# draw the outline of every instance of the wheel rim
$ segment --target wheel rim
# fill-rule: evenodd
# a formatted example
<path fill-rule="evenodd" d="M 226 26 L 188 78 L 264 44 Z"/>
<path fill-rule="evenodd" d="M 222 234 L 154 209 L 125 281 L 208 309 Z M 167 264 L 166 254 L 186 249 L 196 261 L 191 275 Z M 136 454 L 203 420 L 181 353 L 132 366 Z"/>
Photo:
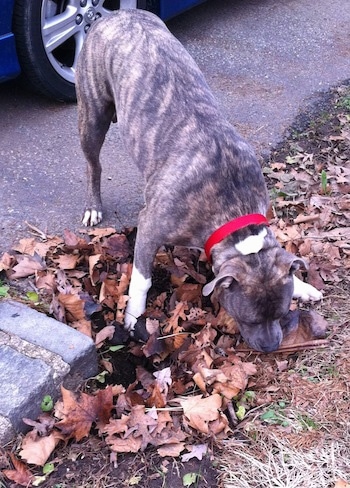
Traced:
<path fill-rule="evenodd" d="M 104 16 L 119 8 L 119 0 L 43 0 L 41 11 L 41 27 L 43 46 L 48 59 L 54 69 L 58 75 L 70 83 L 74 83 L 76 63 L 86 34 L 90 27 L 95 21 Z"/>

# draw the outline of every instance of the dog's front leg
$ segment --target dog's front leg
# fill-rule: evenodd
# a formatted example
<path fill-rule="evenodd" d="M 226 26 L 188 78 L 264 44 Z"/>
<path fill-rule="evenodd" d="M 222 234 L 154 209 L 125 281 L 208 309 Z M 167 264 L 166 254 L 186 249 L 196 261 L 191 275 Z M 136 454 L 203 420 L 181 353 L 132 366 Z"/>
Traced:
<path fill-rule="evenodd" d="M 293 274 L 293 283 L 294 285 L 293 298 L 297 298 L 304 302 L 311 301 L 318 301 L 322 299 L 322 292 L 321 292 L 311 285 L 302 281 Z"/>
<path fill-rule="evenodd" d="M 146 308 L 147 293 L 151 286 L 152 280 L 151 281 L 154 257 L 163 238 L 156 233 L 156 226 L 152 217 L 151 213 L 147 211 L 147 205 L 140 213 L 134 253 L 134 260 L 128 294 L 129 298 L 126 309 L 124 325 L 125 329 L 131 332 L 133 331 L 138 318 L 145 312 Z"/>
<path fill-rule="evenodd" d="M 151 286 L 151 277 L 145 277 L 139 269 L 138 269 L 136 264 L 134 262 L 128 294 L 129 298 L 127 305 L 125 316 L 125 320 L 124 325 L 125 329 L 131 332 L 133 331 L 138 318 L 143 314 L 146 308 L 147 293 Z"/>

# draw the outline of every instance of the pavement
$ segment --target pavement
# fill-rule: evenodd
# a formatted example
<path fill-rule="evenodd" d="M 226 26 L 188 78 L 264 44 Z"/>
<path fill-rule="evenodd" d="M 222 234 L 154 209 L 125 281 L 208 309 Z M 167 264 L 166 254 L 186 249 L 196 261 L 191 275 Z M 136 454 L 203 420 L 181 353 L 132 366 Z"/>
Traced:
<path fill-rule="evenodd" d="M 267 154 L 282 138 L 301 110 L 321 99 L 328 89 L 350 78 L 350 3 L 341 0 L 318 0 L 317 5 L 311 0 L 212 0 L 170 21 L 168 27 L 190 52 L 204 73 L 226 116 L 255 148 L 259 156 Z M 1 163 L 0 186 L 0 254 L 11 249 L 11 244 L 30 234 L 26 221 L 49 234 L 61 234 L 65 228 L 79 232 L 85 191 L 85 163 L 79 145 L 75 105 L 59 104 L 32 94 L 16 81 L 0 85 L 0 157 Z M 35 417 L 40 410 L 43 394 L 59 395 L 58 387 L 67 374 L 77 374 L 84 379 L 96 372 L 96 358 L 92 342 L 77 332 L 41 314 L 19 304 L 0 301 L 0 445 L 8 441 L 16 432 L 24 428 L 22 417 Z M 113 125 L 102 151 L 104 220 L 101 226 L 115 226 L 119 228 L 136 224 L 138 212 L 142 206 L 142 179 L 124 150 L 117 128 Z"/>

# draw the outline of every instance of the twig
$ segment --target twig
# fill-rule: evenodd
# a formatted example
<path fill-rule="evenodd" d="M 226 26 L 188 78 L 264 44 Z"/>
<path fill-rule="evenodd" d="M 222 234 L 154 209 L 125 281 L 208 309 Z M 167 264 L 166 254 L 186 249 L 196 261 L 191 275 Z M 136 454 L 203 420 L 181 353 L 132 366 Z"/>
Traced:
<path fill-rule="evenodd" d="M 43 240 L 45 241 L 48 239 L 47 234 L 42 231 L 38 228 L 26 221 L 25 220 L 25 224 L 34 232 L 31 232 L 35 234 Z"/>
<path fill-rule="evenodd" d="M 232 402 L 228 402 L 227 407 L 227 411 L 228 409 L 229 416 L 234 427 L 236 427 L 238 423 L 238 419 L 234 410 L 233 404 Z"/>
<path fill-rule="evenodd" d="M 308 341 L 301 343 L 292 345 L 280 346 L 278 350 L 277 350 L 272 353 L 277 353 L 294 352 L 301 351 L 305 349 L 310 349 L 325 348 L 329 346 L 329 339 L 320 339 L 318 340 L 314 340 Z M 240 352 L 256 352 L 244 345 L 237 350 Z"/>
<path fill-rule="evenodd" d="M 299 224 L 317 220 L 319 220 L 319 215 L 317 214 L 313 214 L 308 216 L 298 215 L 293 221 L 294 224 Z"/>
<path fill-rule="evenodd" d="M 180 332 L 176 333 L 170 334 L 164 336 L 158 337 L 157 340 L 163 340 L 169 338 L 178 336 L 183 335 L 189 335 L 192 333 L 188 332 Z"/>

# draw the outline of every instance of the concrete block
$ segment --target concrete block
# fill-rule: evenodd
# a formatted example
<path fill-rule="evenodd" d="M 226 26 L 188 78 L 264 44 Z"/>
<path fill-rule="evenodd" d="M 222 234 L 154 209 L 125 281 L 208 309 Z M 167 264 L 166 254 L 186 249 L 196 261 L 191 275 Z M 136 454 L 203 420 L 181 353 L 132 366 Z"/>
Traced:
<path fill-rule="evenodd" d="M 25 305 L 14 301 L 0 301 L 0 329 L 12 335 L 16 335 L 22 339 L 33 344 L 37 345 L 62 357 L 63 361 L 70 365 L 70 374 L 77 373 L 84 379 L 95 375 L 97 371 L 97 357 L 95 345 L 90 338 L 70 327 L 58 321 L 32 309 Z"/>
<path fill-rule="evenodd" d="M 25 432 L 29 427 L 23 423 L 23 418 L 36 419 L 41 411 L 41 403 L 44 395 L 50 395 L 55 399 L 59 396 L 61 383 L 66 379 L 72 378 L 75 383 L 74 388 L 82 380 L 95 375 L 98 370 L 97 355 L 94 343 L 91 339 L 68 326 L 59 322 L 20 303 L 12 301 L 0 301 L 0 445 L 2 446 L 11 440 L 17 432 Z"/>
<path fill-rule="evenodd" d="M 40 411 L 40 405 L 44 395 L 52 393 L 53 388 L 51 380 L 52 370 L 45 362 L 39 359 L 32 359 L 19 353 L 10 347 L 1 345 L 0 348 L 0 367 L 2 383 L 1 385 L 0 408 L 0 413 L 6 418 L 10 420 L 15 430 L 20 432 L 25 426 L 22 421 L 22 417 L 35 418 Z"/>

